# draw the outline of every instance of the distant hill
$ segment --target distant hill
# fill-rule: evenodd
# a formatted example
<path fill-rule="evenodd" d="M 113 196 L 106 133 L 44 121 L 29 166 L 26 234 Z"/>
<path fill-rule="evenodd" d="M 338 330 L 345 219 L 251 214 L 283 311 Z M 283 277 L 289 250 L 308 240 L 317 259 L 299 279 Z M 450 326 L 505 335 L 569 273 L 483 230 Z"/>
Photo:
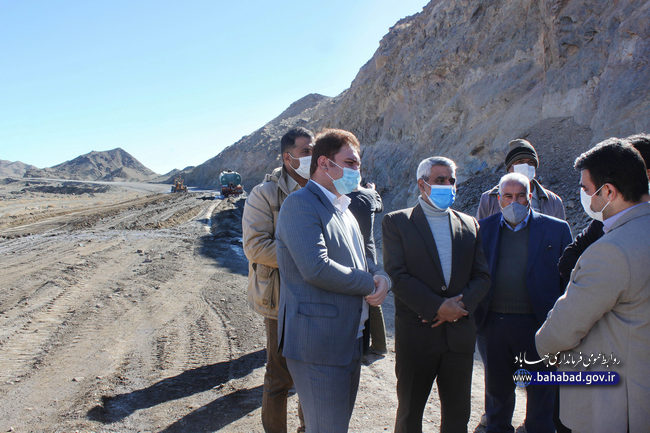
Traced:
<path fill-rule="evenodd" d="M 164 174 L 158 176 L 150 180 L 150 182 L 157 183 L 173 183 L 174 179 L 179 175 L 182 177 L 187 172 L 194 168 L 194 166 L 188 166 L 182 169 L 174 169 Z"/>
<path fill-rule="evenodd" d="M 128 181 L 148 181 L 159 175 L 147 168 L 127 152 L 120 148 L 107 151 L 93 151 L 52 167 L 43 169 L 30 169 L 25 172 L 25 177 L 43 177 L 76 180 Z"/>
<path fill-rule="evenodd" d="M 27 170 L 37 170 L 38 168 L 32 165 L 26 164 L 19 161 L 11 162 L 13 161 L 0 160 L 0 177 L 22 177 Z"/>

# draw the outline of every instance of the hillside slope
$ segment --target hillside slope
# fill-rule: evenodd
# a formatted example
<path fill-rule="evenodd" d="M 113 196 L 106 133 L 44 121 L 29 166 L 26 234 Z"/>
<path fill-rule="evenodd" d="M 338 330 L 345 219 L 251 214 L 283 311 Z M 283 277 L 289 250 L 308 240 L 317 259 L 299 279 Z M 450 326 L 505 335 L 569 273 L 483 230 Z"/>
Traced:
<path fill-rule="evenodd" d="M 583 219 L 578 199 L 577 175 L 571 167 L 574 157 L 601 139 L 650 130 L 650 69 L 647 64 L 650 52 L 650 1 L 630 0 L 612 2 L 604 0 L 521 0 L 505 1 L 433 0 L 418 14 L 403 19 L 390 29 L 372 58 L 361 69 L 349 89 L 334 98 L 317 97 L 301 111 L 289 107 L 290 116 L 280 116 L 188 173 L 191 183 L 214 187 L 219 170 L 230 168 L 241 172 L 247 189 L 262 180 L 263 174 L 278 164 L 279 138 L 290 126 L 305 126 L 317 131 L 325 127 L 345 128 L 355 133 L 363 143 L 363 176 L 377 182 L 389 210 L 412 204 L 415 193 L 414 174 L 419 160 L 430 155 L 445 155 L 458 162 L 460 186 L 458 208 L 474 214 L 480 191 L 492 186 L 502 172 L 507 143 L 515 137 L 529 138 L 540 154 L 539 179 L 566 200 L 571 222 L 580 225 Z"/>
<path fill-rule="evenodd" d="M 73 159 L 46 169 L 32 169 L 26 171 L 25 177 L 44 177 L 77 180 L 129 181 L 146 181 L 156 177 L 156 173 L 146 167 L 131 155 L 119 147 L 112 150 L 99 152 L 93 151 Z"/>

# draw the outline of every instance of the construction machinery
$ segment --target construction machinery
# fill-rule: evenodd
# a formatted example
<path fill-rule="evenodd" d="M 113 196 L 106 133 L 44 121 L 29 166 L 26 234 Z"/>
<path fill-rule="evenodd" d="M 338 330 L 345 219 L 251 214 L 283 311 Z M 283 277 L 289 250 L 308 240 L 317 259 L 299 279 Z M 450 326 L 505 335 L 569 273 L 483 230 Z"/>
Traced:
<path fill-rule="evenodd" d="M 221 186 L 221 194 L 223 197 L 236 196 L 243 194 L 243 188 L 241 184 L 241 178 L 240 174 L 231 170 L 225 170 L 220 173 L 219 179 Z"/>
<path fill-rule="evenodd" d="M 171 187 L 171 191 L 172 193 L 179 192 L 187 192 L 187 186 L 183 184 L 185 183 L 181 177 L 177 177 L 174 181 L 173 185 Z"/>

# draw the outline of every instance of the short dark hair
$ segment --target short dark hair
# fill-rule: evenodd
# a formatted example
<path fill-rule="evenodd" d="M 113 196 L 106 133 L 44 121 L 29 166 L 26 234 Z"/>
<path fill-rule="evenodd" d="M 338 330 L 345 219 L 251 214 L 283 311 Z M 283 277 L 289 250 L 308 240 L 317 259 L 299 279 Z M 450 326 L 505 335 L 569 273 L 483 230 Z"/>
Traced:
<path fill-rule="evenodd" d="M 309 130 L 303 127 L 294 127 L 284 134 L 281 140 L 281 154 L 285 153 L 295 146 L 295 142 L 296 138 L 300 137 L 304 137 L 313 140 L 315 135 Z"/>
<path fill-rule="evenodd" d="M 643 133 L 632 135 L 625 138 L 640 154 L 646 166 L 646 169 L 650 168 L 650 135 Z"/>
<path fill-rule="evenodd" d="M 624 139 L 616 138 L 610 138 L 601 142 L 591 149 L 580 155 L 575 161 L 574 166 L 576 170 L 588 170 L 592 181 L 597 189 L 606 183 L 611 183 L 620 191 L 625 201 L 632 202 L 638 202 L 644 194 L 648 193 L 648 180 L 645 165 L 639 152 Z"/>
<path fill-rule="evenodd" d="M 340 150 L 343 146 L 347 145 L 361 153 L 359 140 L 351 132 L 339 129 L 325 129 L 317 135 L 313 149 L 310 170 L 310 175 L 313 175 L 316 170 L 318 163 L 319 156 L 325 156 L 331 160 Z"/>

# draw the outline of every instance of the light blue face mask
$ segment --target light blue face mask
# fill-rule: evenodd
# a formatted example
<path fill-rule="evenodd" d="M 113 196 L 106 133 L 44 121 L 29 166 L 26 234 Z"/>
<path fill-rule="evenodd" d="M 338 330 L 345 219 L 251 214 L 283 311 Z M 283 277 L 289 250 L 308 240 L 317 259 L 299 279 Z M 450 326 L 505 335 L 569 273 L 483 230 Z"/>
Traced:
<path fill-rule="evenodd" d="M 454 203 L 456 196 L 456 190 L 454 185 L 431 185 L 423 180 L 423 182 L 430 186 L 431 190 L 429 195 L 429 199 L 434 206 L 442 210 L 446 210 L 448 208 Z"/>
<path fill-rule="evenodd" d="M 330 160 L 332 163 L 343 170 L 343 176 L 338 179 L 334 179 L 327 173 L 326 173 L 332 180 L 335 188 L 340 195 L 345 195 L 355 190 L 359 186 L 361 179 L 360 171 L 345 167 L 342 167 L 335 163 L 334 161 Z"/>

